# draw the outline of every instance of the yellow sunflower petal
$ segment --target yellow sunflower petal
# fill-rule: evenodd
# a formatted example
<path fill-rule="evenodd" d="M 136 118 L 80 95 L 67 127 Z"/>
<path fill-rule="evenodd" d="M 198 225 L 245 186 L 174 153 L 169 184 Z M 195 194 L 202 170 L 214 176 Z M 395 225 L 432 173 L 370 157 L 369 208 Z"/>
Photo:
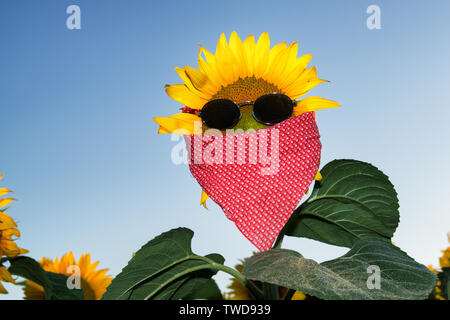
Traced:
<path fill-rule="evenodd" d="M 312 57 L 312 55 L 311 54 L 307 54 L 295 60 L 293 64 L 292 69 L 288 70 L 284 78 L 280 80 L 278 86 L 283 89 L 288 87 L 296 80 L 300 77 L 309 63 Z"/>
<path fill-rule="evenodd" d="M 0 280 L 6 282 L 10 282 L 15 284 L 15 280 L 12 277 L 10 273 L 5 267 L 1 266 L 0 267 Z"/>
<path fill-rule="evenodd" d="M 203 189 L 202 190 L 200 204 L 201 205 L 206 209 L 208 209 L 206 205 L 206 201 L 209 197 Z"/>
<path fill-rule="evenodd" d="M 297 61 L 298 48 L 298 44 L 297 42 L 293 42 L 292 44 L 288 46 L 289 53 L 288 60 L 286 68 L 286 72 L 290 72 L 291 70 L 295 68 Z"/>
<path fill-rule="evenodd" d="M 298 291 L 296 291 L 292 297 L 291 300 L 304 300 L 306 299 L 306 295 L 302 292 Z"/>
<path fill-rule="evenodd" d="M 218 71 L 221 75 L 224 80 L 223 86 L 230 84 L 237 80 L 239 76 L 237 72 L 236 63 L 237 63 L 233 53 L 229 47 L 224 33 L 222 33 L 219 39 L 216 50 L 215 56 L 216 62 L 216 66 Z"/>
<path fill-rule="evenodd" d="M 244 78 L 249 75 L 248 74 L 247 61 L 246 56 L 244 50 L 243 44 L 236 31 L 231 32 L 229 47 L 230 49 L 233 53 L 235 57 L 236 64 L 236 68 L 237 76 L 240 78 Z"/>
<path fill-rule="evenodd" d="M 17 226 L 13 219 L 7 214 L 1 211 L 0 212 L 0 221 L 4 224 L 9 227 L 17 227 Z"/>
<path fill-rule="evenodd" d="M 199 54 L 198 61 L 199 70 L 205 74 L 209 79 L 213 86 L 214 85 L 217 89 L 217 91 L 220 87 L 222 82 L 222 80 L 216 69 L 215 64 L 214 55 L 213 58 L 209 62 L 205 61 L 202 56 L 202 51 L 208 51 L 201 46 L 199 50 Z"/>
<path fill-rule="evenodd" d="M 323 177 L 322 176 L 320 172 L 318 171 L 315 176 L 314 179 L 316 181 L 321 181 Z"/>
<path fill-rule="evenodd" d="M 269 66 L 263 78 L 267 80 L 268 82 L 273 83 L 279 83 L 282 77 L 287 65 L 290 51 L 283 42 L 281 48 L 277 53 L 275 50 L 275 55 L 272 62 L 269 62 Z M 278 45 L 271 50 L 271 55 L 274 50 Z"/>
<path fill-rule="evenodd" d="M 174 85 L 169 85 L 166 89 L 166 93 L 173 99 L 183 104 L 184 105 L 194 109 L 201 109 L 208 101 L 198 96 L 193 93 L 183 84 L 176 84 Z"/>
<path fill-rule="evenodd" d="M 243 44 L 245 57 L 246 57 L 248 72 L 248 77 L 250 77 L 254 75 L 254 70 L 253 61 L 255 53 L 256 47 L 255 39 L 253 35 L 250 35 L 245 39 Z"/>
<path fill-rule="evenodd" d="M 327 80 L 320 79 L 316 79 L 314 80 L 308 81 L 304 86 L 301 91 L 297 93 L 292 95 L 292 99 L 296 100 L 297 99 L 303 96 L 309 92 L 312 88 L 324 82 L 327 82 Z"/>
<path fill-rule="evenodd" d="M 2 222 L 0 222 L 0 232 L 4 230 L 10 229 L 12 227 Z M 1 238 L 1 233 L 0 236 Z"/>
<path fill-rule="evenodd" d="M 263 75 L 267 67 L 269 59 L 270 49 L 270 39 L 267 32 L 264 32 L 259 38 L 255 48 L 254 65 L 254 76 L 258 78 Z"/>
<path fill-rule="evenodd" d="M 36 283 L 28 280 L 26 280 L 25 283 L 25 287 L 23 288 L 24 296 L 24 300 L 45 300 L 45 292 L 43 287 Z"/>
<path fill-rule="evenodd" d="M 18 229 L 14 228 L 10 228 L 3 231 L 2 231 L 1 235 L 2 239 L 6 239 L 11 240 L 11 236 L 20 237 L 20 231 Z"/>
<path fill-rule="evenodd" d="M 7 294 L 8 292 L 4 287 L 0 281 L 0 294 Z"/>
<path fill-rule="evenodd" d="M 16 243 L 14 241 L 6 239 L 1 239 L 0 242 L 0 247 L 3 253 L 8 257 L 14 257 L 20 254 L 20 250 Z"/>
<path fill-rule="evenodd" d="M 156 117 L 152 119 L 161 126 L 162 130 L 160 128 L 159 132 L 163 133 L 186 134 L 192 134 L 201 133 L 201 131 L 196 133 L 196 125 L 199 126 L 201 125 L 201 118 L 193 114 L 185 113 L 180 113 L 167 117 Z"/>
<path fill-rule="evenodd" d="M 188 76 L 195 88 L 199 90 L 208 93 L 211 97 L 217 90 L 217 89 L 211 82 L 206 74 L 194 68 L 187 66 L 185 66 L 185 72 L 187 76 Z"/>
<path fill-rule="evenodd" d="M 158 134 L 161 134 L 170 133 L 168 130 L 160 126 L 158 130 Z"/>
<path fill-rule="evenodd" d="M 0 199 L 0 208 L 1 208 L 7 205 L 13 201 L 14 200 L 16 199 L 12 198 L 6 197 L 8 198 L 4 198 Z"/>
<path fill-rule="evenodd" d="M 204 92 L 201 91 L 196 88 L 187 74 L 185 69 L 180 68 L 176 67 L 175 70 L 183 81 L 186 87 L 195 95 L 203 99 L 207 100 L 211 97 L 208 93 Z"/>
<path fill-rule="evenodd" d="M 318 79 L 317 75 L 317 71 L 315 67 L 314 66 L 311 68 L 307 68 L 302 72 L 301 73 L 295 81 L 287 87 L 285 89 L 286 94 L 295 100 L 294 96 L 301 94 L 305 91 L 305 88 L 308 84 L 310 82 Z"/>
<path fill-rule="evenodd" d="M 202 46 L 200 45 L 199 53 L 199 57 L 200 59 L 202 54 L 204 55 L 206 60 L 204 65 L 203 63 L 201 68 L 199 64 L 199 69 L 208 74 L 210 79 L 219 87 L 225 83 L 225 80 L 220 73 L 217 68 L 217 66 L 216 57 L 209 51 Z"/>
<path fill-rule="evenodd" d="M 0 196 L 2 196 L 6 194 L 11 192 L 9 189 L 5 188 L 0 188 Z"/>
<path fill-rule="evenodd" d="M 271 71 L 272 67 L 273 64 L 278 62 L 277 59 L 277 58 L 280 53 L 281 52 L 287 50 L 287 43 L 285 42 L 283 42 L 276 45 L 270 50 L 269 54 L 269 58 L 267 68 L 264 74 L 265 75 L 269 73 Z"/>
<path fill-rule="evenodd" d="M 314 96 L 311 96 L 299 101 L 294 108 L 294 110 L 293 115 L 296 116 L 300 115 L 306 112 L 309 112 L 318 110 L 322 109 L 339 107 L 341 105 L 340 104 L 334 101 Z"/>

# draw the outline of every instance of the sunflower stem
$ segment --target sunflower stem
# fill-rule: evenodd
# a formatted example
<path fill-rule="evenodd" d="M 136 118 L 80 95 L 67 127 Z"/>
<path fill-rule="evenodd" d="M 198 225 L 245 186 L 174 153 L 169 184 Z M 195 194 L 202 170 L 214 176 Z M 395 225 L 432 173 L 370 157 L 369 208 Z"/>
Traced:
<path fill-rule="evenodd" d="M 291 220 L 290 218 L 280 232 L 272 248 L 273 249 L 277 249 L 281 248 L 281 247 L 283 240 L 285 234 L 287 230 L 287 228 Z M 295 215 L 295 212 L 294 213 Z"/>
<path fill-rule="evenodd" d="M 194 256 L 195 259 L 202 260 L 209 263 L 210 264 L 212 268 L 222 271 L 231 275 L 241 282 L 249 291 L 254 298 L 254 299 L 259 300 L 263 300 L 264 296 L 262 292 L 259 288 L 255 286 L 255 284 L 245 277 L 243 274 L 236 270 L 227 266 L 217 263 L 214 261 L 208 258 L 200 256 Z"/>
<path fill-rule="evenodd" d="M 289 289 L 283 299 L 284 300 L 291 300 L 296 291 L 295 289 Z"/>
<path fill-rule="evenodd" d="M 270 300 L 279 300 L 279 289 L 278 285 L 268 283 L 264 282 L 263 284 L 263 288 L 264 294 L 265 299 Z"/>
<path fill-rule="evenodd" d="M 273 249 L 281 248 L 282 243 L 284 236 L 283 230 L 282 230 L 276 240 L 272 248 Z"/>
<path fill-rule="evenodd" d="M 284 237 L 288 229 L 292 222 L 293 221 L 296 219 L 296 215 L 298 211 L 300 211 L 304 203 L 301 205 L 295 210 L 294 211 L 291 216 L 286 223 L 280 232 L 272 248 L 272 249 L 276 249 L 281 248 L 281 245 Z M 305 203 L 308 202 L 309 199 L 305 201 Z"/>

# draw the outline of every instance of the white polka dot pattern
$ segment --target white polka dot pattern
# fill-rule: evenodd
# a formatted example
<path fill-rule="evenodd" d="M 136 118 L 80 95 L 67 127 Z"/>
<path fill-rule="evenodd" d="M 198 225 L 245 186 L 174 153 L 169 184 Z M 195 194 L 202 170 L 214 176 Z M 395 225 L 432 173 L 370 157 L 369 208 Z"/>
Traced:
<path fill-rule="evenodd" d="M 211 144 L 217 139 L 222 140 L 222 136 L 215 137 L 210 135 L 197 136 L 200 142 L 196 143 L 194 136 L 186 136 L 190 171 L 210 198 L 219 205 L 230 220 L 234 221 L 239 230 L 261 251 L 270 249 L 274 241 L 307 190 L 318 170 L 319 166 L 321 148 L 320 137 L 313 113 L 309 112 L 283 122 L 271 127 L 251 132 L 236 133 L 223 139 L 223 150 L 219 150 L 216 143 L 217 152 L 223 151 L 223 163 L 199 162 L 194 162 L 194 153 L 205 156 L 207 149 L 211 154 Z M 279 167 L 269 170 L 271 174 L 263 174 L 261 170 L 267 170 L 275 161 L 263 164 L 255 148 L 249 146 L 249 142 L 258 137 L 257 149 L 261 152 L 261 141 L 267 141 L 267 154 L 271 155 L 273 143 L 277 140 L 271 141 L 279 134 Z M 234 145 L 233 162 L 226 161 L 226 150 L 230 143 Z M 238 147 L 245 148 L 245 160 L 242 164 L 242 153 L 240 157 L 237 151 Z"/>

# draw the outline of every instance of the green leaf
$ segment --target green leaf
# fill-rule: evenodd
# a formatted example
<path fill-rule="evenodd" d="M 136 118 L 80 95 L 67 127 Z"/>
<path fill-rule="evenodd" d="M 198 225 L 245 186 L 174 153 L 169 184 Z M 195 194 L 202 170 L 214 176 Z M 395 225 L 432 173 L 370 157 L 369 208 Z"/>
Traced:
<path fill-rule="evenodd" d="M 9 259 L 10 266 L 7 270 L 12 274 L 21 277 L 34 282 L 40 285 L 44 288 L 45 295 L 49 300 L 52 295 L 52 285 L 50 282 L 46 273 L 37 261 L 29 257 L 25 256 L 20 256 L 13 258 Z"/>
<path fill-rule="evenodd" d="M 223 300 L 222 295 L 215 282 L 211 277 L 217 272 L 210 270 L 202 270 L 196 272 L 191 275 L 183 277 L 181 284 L 170 298 L 175 300 L 180 299 L 191 300 L 196 299 L 219 300 Z M 214 254 L 205 256 L 208 258 L 220 264 L 223 264 L 224 260 L 220 255 Z"/>
<path fill-rule="evenodd" d="M 8 271 L 12 274 L 34 282 L 40 285 L 44 288 L 45 296 L 47 300 L 84 300 L 83 290 L 79 289 L 69 289 L 67 286 L 67 281 L 68 277 L 62 274 L 57 274 L 44 271 L 38 261 L 26 256 L 21 256 L 9 259 L 10 265 Z"/>
<path fill-rule="evenodd" d="M 181 299 L 185 296 L 191 294 L 193 290 L 200 288 L 204 281 L 212 277 L 217 272 L 209 269 L 203 269 L 210 267 L 210 263 L 201 260 L 191 259 L 192 260 L 185 261 L 154 277 L 134 289 L 128 299 L 134 300 L 151 299 L 159 300 L 176 299 Z M 225 260 L 219 255 L 207 255 L 206 257 L 217 263 L 222 264 Z M 189 272 L 184 276 L 179 276 L 186 272 Z M 198 268 L 204 268 L 198 271 L 194 271 Z"/>
<path fill-rule="evenodd" d="M 45 272 L 52 286 L 52 294 L 49 300 L 84 300 L 84 295 L 82 289 L 68 289 L 67 282 L 68 278 L 66 275 L 49 272 Z"/>
<path fill-rule="evenodd" d="M 433 289 L 436 279 L 435 275 L 424 266 L 416 262 L 402 251 L 385 240 L 373 238 L 359 240 L 348 253 L 337 259 L 320 264 L 310 259 L 305 258 L 295 251 L 282 249 L 275 249 L 259 253 L 246 261 L 243 272 L 249 279 L 266 282 L 294 289 L 322 299 L 388 299 L 426 299 Z M 380 273 L 380 288 L 369 288 L 372 283 L 373 274 L 368 266 L 378 266 Z"/>
<path fill-rule="evenodd" d="M 192 231 L 186 228 L 177 228 L 164 233 L 149 242 L 141 248 L 117 277 L 113 281 L 101 299 L 105 300 L 118 299 L 122 300 L 127 299 L 135 300 L 146 299 L 181 299 L 191 294 L 194 289 L 200 289 L 204 281 L 212 277 L 217 271 L 215 266 L 224 262 L 224 258 L 216 253 L 202 257 L 194 254 L 191 249 Z"/>
<path fill-rule="evenodd" d="M 223 297 L 221 292 L 216 282 L 212 279 L 206 279 L 208 280 L 204 280 L 202 284 L 199 283 L 199 285 L 191 290 L 189 294 L 186 295 L 182 298 L 185 300 L 195 300 L 199 299 L 206 300 L 223 300 Z"/>
<path fill-rule="evenodd" d="M 399 205 L 396 191 L 386 175 L 370 164 L 354 160 L 334 160 L 323 167 L 321 171 L 323 178 L 321 182 L 316 182 L 310 197 L 298 208 L 294 212 L 286 227 L 286 234 L 290 236 L 305 237 L 334 245 L 347 247 L 351 248 L 354 243 L 360 239 L 376 237 L 390 239 L 393 235 L 398 225 L 399 219 Z"/>

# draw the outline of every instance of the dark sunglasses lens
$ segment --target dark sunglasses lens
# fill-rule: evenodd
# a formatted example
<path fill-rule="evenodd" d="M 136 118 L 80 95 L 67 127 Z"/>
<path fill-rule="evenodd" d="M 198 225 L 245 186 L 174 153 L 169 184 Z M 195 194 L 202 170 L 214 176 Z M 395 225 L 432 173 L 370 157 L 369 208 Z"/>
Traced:
<path fill-rule="evenodd" d="M 241 115 L 239 108 L 233 101 L 225 99 L 218 99 L 207 102 L 204 106 L 201 111 L 200 115 L 204 124 L 208 127 L 217 129 L 222 130 L 234 127 L 240 119 Z"/>
<path fill-rule="evenodd" d="M 283 94 L 269 94 L 262 96 L 255 101 L 253 109 L 253 116 L 257 121 L 266 125 L 273 125 L 277 123 L 281 122 L 287 119 L 292 115 L 294 103 L 292 101 L 289 97 Z"/>

